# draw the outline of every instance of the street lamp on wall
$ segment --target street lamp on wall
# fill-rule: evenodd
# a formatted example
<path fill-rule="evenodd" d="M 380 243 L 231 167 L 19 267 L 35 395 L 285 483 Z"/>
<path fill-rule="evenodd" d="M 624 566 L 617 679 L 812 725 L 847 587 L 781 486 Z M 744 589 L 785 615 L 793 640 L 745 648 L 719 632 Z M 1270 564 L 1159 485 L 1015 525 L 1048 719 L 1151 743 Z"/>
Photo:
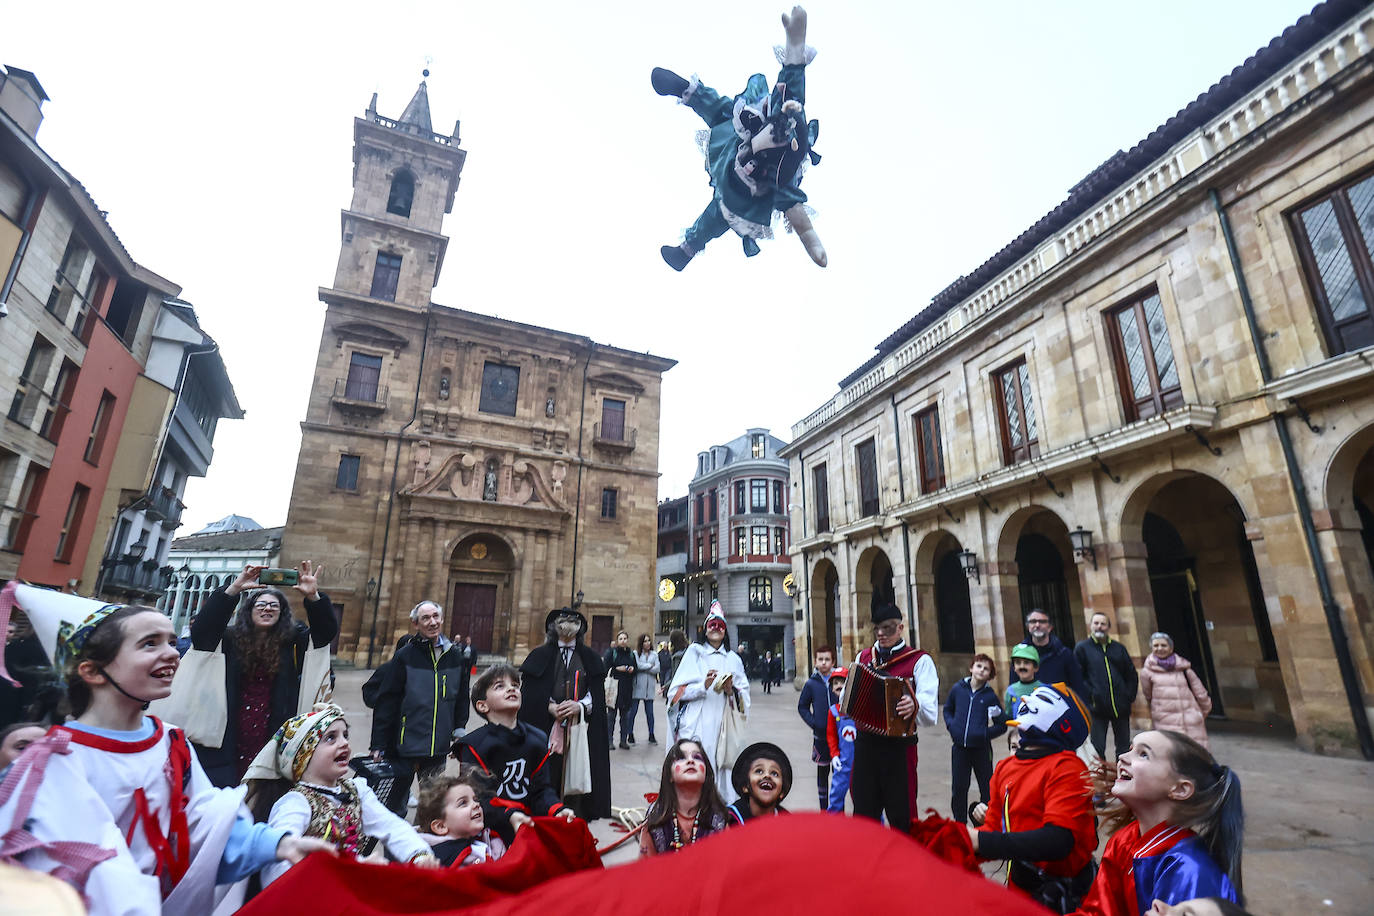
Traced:
<path fill-rule="evenodd" d="M 366 584 L 366 596 L 370 599 L 377 587 L 377 581 L 375 577 L 370 577 Z"/>
<path fill-rule="evenodd" d="M 1079 525 L 1074 531 L 1068 532 L 1075 559 L 1082 559 L 1087 558 L 1091 560 L 1094 569 L 1098 568 L 1094 548 L 1092 544 L 1092 532 L 1084 529 Z"/>
<path fill-rule="evenodd" d="M 574 601 L 572 607 L 575 610 L 580 609 L 583 603 L 585 595 L 583 591 L 579 588 L 574 597 Z"/>
<path fill-rule="evenodd" d="M 187 581 L 191 574 L 191 570 L 188 563 L 184 563 L 176 572 L 176 578 L 179 584 L 183 585 Z"/>
<path fill-rule="evenodd" d="M 958 553 L 958 558 L 967 578 L 975 578 L 981 585 L 981 577 L 976 553 L 970 550 L 965 549 Z"/>

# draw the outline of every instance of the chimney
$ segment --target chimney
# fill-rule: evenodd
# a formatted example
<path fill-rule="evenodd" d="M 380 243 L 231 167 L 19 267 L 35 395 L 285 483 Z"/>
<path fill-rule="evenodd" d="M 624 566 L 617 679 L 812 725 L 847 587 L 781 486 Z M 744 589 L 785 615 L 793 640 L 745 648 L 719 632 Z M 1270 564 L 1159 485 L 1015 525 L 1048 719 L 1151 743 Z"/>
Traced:
<path fill-rule="evenodd" d="M 0 109 L 17 123 L 29 136 L 34 137 L 43 118 L 42 103 L 49 99 L 34 73 L 8 65 L 0 69 Z"/>

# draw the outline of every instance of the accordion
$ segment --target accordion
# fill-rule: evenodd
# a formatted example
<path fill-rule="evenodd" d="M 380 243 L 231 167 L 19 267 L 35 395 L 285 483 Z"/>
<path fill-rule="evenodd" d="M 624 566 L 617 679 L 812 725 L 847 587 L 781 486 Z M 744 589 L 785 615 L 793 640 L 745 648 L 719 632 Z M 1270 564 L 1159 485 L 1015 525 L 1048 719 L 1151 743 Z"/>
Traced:
<path fill-rule="evenodd" d="M 856 728 L 869 733 L 893 737 L 903 737 L 916 734 L 916 717 L 903 718 L 896 713 L 897 702 L 904 696 L 915 696 L 910 684 L 905 678 L 887 675 L 872 667 L 856 663 L 851 666 L 845 685 L 840 711 L 854 720 Z"/>

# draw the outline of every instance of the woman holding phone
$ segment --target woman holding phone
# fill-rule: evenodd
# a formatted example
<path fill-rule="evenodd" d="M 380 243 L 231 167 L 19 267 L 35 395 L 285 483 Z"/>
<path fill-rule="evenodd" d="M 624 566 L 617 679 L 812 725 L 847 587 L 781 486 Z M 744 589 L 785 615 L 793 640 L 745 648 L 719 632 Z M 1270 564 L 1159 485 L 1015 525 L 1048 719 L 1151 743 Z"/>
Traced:
<path fill-rule="evenodd" d="M 302 595 L 308 625 L 293 618 L 287 592 L 258 582 L 267 567 L 247 565 L 232 583 L 209 593 L 191 627 L 192 649 L 214 651 L 221 643 L 225 659 L 225 696 L 228 713 L 225 732 L 219 748 L 196 746 L 197 754 L 209 778 L 218 787 L 237 785 L 253 759 L 283 722 L 296 714 L 305 655 L 309 648 L 326 646 L 336 637 L 337 625 L 331 601 L 317 586 L 323 567 L 314 567 L 307 559 L 295 570 L 269 570 L 268 575 Z M 289 583 L 294 572 L 297 581 Z"/>

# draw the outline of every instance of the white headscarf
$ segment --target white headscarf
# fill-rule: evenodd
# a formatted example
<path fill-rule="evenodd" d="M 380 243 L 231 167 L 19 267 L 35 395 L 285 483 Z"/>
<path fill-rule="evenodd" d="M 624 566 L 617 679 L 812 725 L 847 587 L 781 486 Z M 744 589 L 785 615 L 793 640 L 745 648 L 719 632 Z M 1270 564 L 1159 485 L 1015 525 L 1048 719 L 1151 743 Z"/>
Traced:
<path fill-rule="evenodd" d="M 300 782 L 323 733 L 335 722 L 344 718 L 344 710 L 336 704 L 316 704 L 311 712 L 287 720 L 260 751 L 249 766 L 243 780 L 285 778 L 293 783 Z"/>

